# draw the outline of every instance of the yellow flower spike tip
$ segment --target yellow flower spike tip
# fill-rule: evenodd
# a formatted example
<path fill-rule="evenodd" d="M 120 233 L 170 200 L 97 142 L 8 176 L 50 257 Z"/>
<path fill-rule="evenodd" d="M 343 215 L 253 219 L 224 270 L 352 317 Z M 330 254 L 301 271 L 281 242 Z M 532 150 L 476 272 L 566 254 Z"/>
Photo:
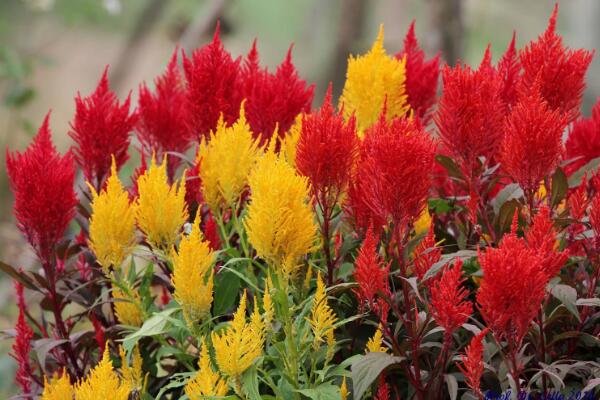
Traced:
<path fill-rule="evenodd" d="M 143 319 L 141 308 L 141 300 L 138 293 L 134 289 L 130 289 L 131 297 L 118 288 L 115 287 L 112 293 L 115 300 L 114 305 L 116 315 L 121 324 L 138 327 L 142 325 Z"/>
<path fill-rule="evenodd" d="M 221 115 L 215 132 L 211 134 L 211 139 L 199 148 L 198 157 L 200 165 L 200 176 L 202 184 L 202 193 L 205 200 L 211 210 L 216 213 L 224 209 L 235 205 L 248 183 L 248 176 L 261 151 L 246 120 L 243 101 L 241 106 L 239 119 L 230 127 L 226 126 Z"/>
<path fill-rule="evenodd" d="M 211 251 L 208 242 L 204 241 L 200 226 L 200 213 L 197 214 L 191 232 L 180 241 L 179 251 L 172 250 L 173 273 L 172 280 L 175 289 L 174 297 L 181 306 L 187 323 L 191 326 L 201 321 L 209 314 L 213 298 L 213 279 L 212 266 L 215 261 L 215 253 Z"/>
<path fill-rule="evenodd" d="M 40 400 L 58 400 L 73 399 L 74 393 L 74 389 L 70 383 L 69 377 L 64 370 L 60 377 L 55 376 L 49 383 L 46 377 L 44 377 L 44 389 L 42 394 Z"/>
<path fill-rule="evenodd" d="M 321 343 L 325 341 L 328 337 L 328 335 L 332 335 L 334 328 L 333 326 L 337 320 L 332 310 L 328 305 L 326 292 L 324 283 L 319 272 L 317 278 L 317 286 L 312 305 L 311 312 L 311 316 L 308 320 L 311 326 L 314 338 L 313 342 L 313 346 L 316 350 Z"/>
<path fill-rule="evenodd" d="M 340 390 L 341 400 L 347 400 L 348 396 L 349 393 L 347 388 L 346 377 L 344 376 L 342 380 L 342 385 L 341 383 Z"/>
<path fill-rule="evenodd" d="M 270 278 L 267 278 L 264 291 L 263 298 L 264 323 L 267 329 L 270 327 L 273 320 L 274 314 L 274 310 L 272 298 L 270 293 L 272 285 L 270 282 Z"/>
<path fill-rule="evenodd" d="M 220 371 L 227 376 L 235 381 L 245 371 L 251 366 L 255 359 L 262 354 L 264 342 L 264 325 L 259 313 L 255 310 L 254 315 L 250 323 L 246 323 L 246 293 L 244 292 L 240 301 L 240 305 L 235 313 L 231 325 L 221 334 L 212 331 L 211 337 L 215 351 L 215 359 Z"/>
<path fill-rule="evenodd" d="M 131 362 L 128 361 L 123 346 L 119 346 L 119 352 L 121 360 L 121 375 L 125 384 L 129 386 L 131 390 L 144 391 L 145 381 L 142 366 L 142 360 L 138 344 L 133 349 Z"/>
<path fill-rule="evenodd" d="M 226 396 L 228 389 L 225 380 L 221 377 L 219 373 L 214 371 L 211 362 L 207 344 L 203 337 L 201 340 L 201 348 L 199 362 L 198 360 L 199 369 L 195 376 L 187 382 L 184 391 L 190 400 L 199 400 L 211 396 Z"/>
<path fill-rule="evenodd" d="M 281 142 L 280 152 L 283 156 L 286 161 L 296 170 L 296 162 L 297 144 L 299 140 L 302 128 L 302 122 L 303 114 L 299 114 L 296 118 L 294 124 L 290 128 Z"/>
<path fill-rule="evenodd" d="M 114 372 L 107 345 L 102 359 L 96 367 L 92 369 L 87 378 L 78 384 L 75 389 L 75 400 L 96 400 L 100 399 L 121 400 L 128 400 L 131 389 L 127 384 L 120 381 L 118 374 Z"/>
<path fill-rule="evenodd" d="M 426 234 L 429 230 L 432 222 L 432 218 L 427 207 L 421 213 L 417 219 L 414 224 L 414 228 L 416 235 Z"/>
<path fill-rule="evenodd" d="M 349 56 L 346 80 L 340 102 L 343 107 L 345 117 L 348 118 L 354 113 L 357 119 L 357 125 L 359 132 L 363 132 L 377 121 L 380 115 L 385 101 L 387 101 L 387 119 L 405 115 L 410 110 L 405 89 L 406 73 L 405 65 L 407 59 L 398 60 L 386 54 L 383 44 L 384 32 L 383 25 L 381 25 L 377 39 L 368 53 L 357 57 Z"/>
<path fill-rule="evenodd" d="M 182 226 L 187 221 L 188 213 L 185 201 L 185 174 L 179 184 L 169 185 L 166 170 L 166 156 L 161 165 L 157 165 L 154 156 L 149 169 L 137 181 L 139 195 L 137 201 L 136 219 L 139 227 L 144 233 L 148 242 L 155 248 L 166 250 L 170 249 L 177 240 Z"/>
<path fill-rule="evenodd" d="M 111 175 L 108 179 L 106 188 L 97 193 L 92 186 L 88 184 L 92 195 L 91 214 L 89 225 L 89 246 L 105 273 L 108 273 L 111 265 L 115 268 L 119 268 L 124 259 L 130 254 L 136 243 L 135 218 L 135 205 L 130 203 L 129 196 L 118 177 L 115 159 L 112 157 Z"/>
<path fill-rule="evenodd" d="M 387 349 L 383 345 L 382 327 L 380 323 L 373 336 L 368 340 L 366 347 L 366 352 L 381 352 L 386 353 Z"/>
<path fill-rule="evenodd" d="M 258 256 L 264 259 L 276 268 L 283 268 L 284 264 L 295 267 L 301 257 L 317 248 L 319 238 L 317 227 L 309 200 L 309 190 L 307 180 L 297 175 L 293 168 L 282 158 L 278 157 L 272 150 L 272 145 L 258 161 L 255 168 L 250 175 L 249 182 L 252 193 L 244 222 L 249 241 L 257 252 Z"/>

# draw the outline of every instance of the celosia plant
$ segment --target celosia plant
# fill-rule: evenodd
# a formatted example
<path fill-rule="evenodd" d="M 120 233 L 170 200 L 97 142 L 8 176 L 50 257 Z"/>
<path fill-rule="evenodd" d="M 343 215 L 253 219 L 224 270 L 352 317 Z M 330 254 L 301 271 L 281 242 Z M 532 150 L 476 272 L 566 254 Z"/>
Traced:
<path fill-rule="evenodd" d="M 440 66 L 440 57 L 427 58 L 419 47 L 413 24 L 395 58 L 383 49 L 383 29 L 367 54 L 349 58 L 347 79 L 337 103 L 330 88 L 322 105 L 312 110 L 313 87 L 300 78 L 289 52 L 274 73 L 261 66 L 255 44 L 245 59 L 232 59 L 216 31 L 212 42 L 179 59 L 177 49 L 152 91 L 142 84 L 136 111 L 109 90 L 106 71 L 93 95 L 78 99 L 71 130 L 75 149 L 61 157 L 52 144 L 48 117 L 26 151 L 7 154 L 7 172 L 15 197 L 14 212 L 18 226 L 42 267 L 24 271 L 5 262 L 0 265 L 16 282 L 18 311 L 12 353 L 18 365 L 15 380 L 23 398 L 54 400 L 120 399 L 396 399 L 482 399 L 491 392 L 524 390 L 542 398 L 553 390 L 597 392 L 600 375 L 600 200 L 598 104 L 591 118 L 578 118 L 591 51 L 566 49 L 556 29 L 556 9 L 543 36 L 519 50 L 514 37 L 496 66 L 489 46 L 479 66 Z M 122 176 L 132 134 L 139 138 L 142 162 L 129 178 Z M 80 196 L 75 196 L 76 163 L 86 181 Z M 442 76 L 441 94 L 437 95 L 439 72 Z"/>

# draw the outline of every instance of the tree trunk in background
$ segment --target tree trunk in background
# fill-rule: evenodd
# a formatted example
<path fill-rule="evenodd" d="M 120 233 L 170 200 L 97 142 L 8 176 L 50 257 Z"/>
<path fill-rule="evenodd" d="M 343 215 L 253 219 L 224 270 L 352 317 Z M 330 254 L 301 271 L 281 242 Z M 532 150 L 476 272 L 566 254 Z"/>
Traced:
<path fill-rule="evenodd" d="M 431 41 L 434 48 L 440 50 L 443 57 L 448 64 L 453 65 L 464 56 L 463 40 L 464 38 L 464 28 L 462 10 L 463 7 L 462 0 L 428 0 L 431 18 Z"/>

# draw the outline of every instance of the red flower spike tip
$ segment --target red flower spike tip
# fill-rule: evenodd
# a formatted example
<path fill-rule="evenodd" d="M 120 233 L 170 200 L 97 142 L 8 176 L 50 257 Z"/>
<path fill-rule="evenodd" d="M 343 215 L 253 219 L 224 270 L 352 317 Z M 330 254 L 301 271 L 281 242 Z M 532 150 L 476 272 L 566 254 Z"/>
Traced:
<path fill-rule="evenodd" d="M 201 177 L 199 176 L 200 166 L 197 159 L 196 159 L 192 168 L 188 170 L 186 174 L 185 189 L 186 189 L 185 196 L 185 200 L 187 205 L 189 209 L 193 209 L 194 205 L 198 205 L 203 203 L 203 198 L 201 188 Z"/>
<path fill-rule="evenodd" d="M 212 251 L 217 251 L 221 249 L 221 239 L 219 235 L 217 221 L 216 223 L 215 219 L 210 211 L 209 211 L 206 217 L 204 224 L 203 230 L 204 236 L 208 242 L 210 247 Z"/>
<path fill-rule="evenodd" d="M 292 46 L 274 74 L 265 69 L 260 69 L 258 53 L 255 40 L 252 48 L 247 57 L 243 71 L 243 84 L 244 96 L 247 100 L 245 112 L 248 122 L 256 137 L 261 137 L 261 144 L 269 140 L 278 126 L 278 134 L 282 136 L 290 129 L 298 114 L 310 111 L 314 93 L 314 85 L 307 86 L 306 82 L 299 78 L 297 71 L 292 61 Z"/>
<path fill-rule="evenodd" d="M 592 111 L 592 116 L 589 118 L 583 118 L 575 121 L 569 134 L 566 143 L 566 160 L 575 160 L 567 166 L 567 172 L 570 174 L 576 171 L 593 159 L 600 156 L 600 97 L 596 103 Z"/>
<path fill-rule="evenodd" d="M 502 96 L 503 83 L 498 74 L 491 68 L 486 68 L 484 63 L 484 67 L 474 71 L 469 66 L 444 67 L 442 72 L 443 92 L 436 115 L 434 119 L 438 128 L 442 142 L 447 152 L 460 160 L 465 174 L 470 175 L 478 157 L 483 156 L 489 160 L 495 155 L 500 143 L 503 123 L 505 116 L 505 106 Z"/>
<path fill-rule="evenodd" d="M 501 96 L 509 109 L 517 102 L 517 86 L 521 78 L 521 67 L 516 48 L 516 33 L 514 32 L 511 40 L 505 52 L 499 61 L 497 67 L 497 72 L 500 76 L 503 82 L 501 93 Z"/>
<path fill-rule="evenodd" d="M 414 261 L 413 261 L 415 272 L 419 280 L 423 280 L 424 276 L 431 267 L 441 259 L 441 249 L 436 246 L 433 225 L 427 234 L 416 247 L 414 253 Z"/>
<path fill-rule="evenodd" d="M 405 85 L 409 104 L 424 125 L 428 124 L 431 118 L 431 111 L 432 107 L 435 103 L 439 77 L 439 54 L 428 60 L 425 59 L 425 54 L 418 44 L 415 33 L 415 23 L 413 20 L 404 40 L 404 47 L 402 51 L 396 55 L 396 59 L 401 59 L 406 55 L 406 80 Z"/>
<path fill-rule="evenodd" d="M 551 110 L 540 94 L 538 83 L 529 90 L 522 89 L 519 100 L 512 110 L 507 119 L 505 132 L 500 151 L 500 162 L 505 172 L 527 192 L 535 193 L 542 179 L 552 173 L 560 161 L 563 153 L 562 137 L 563 131 L 567 123 L 566 117 L 557 110 Z"/>
<path fill-rule="evenodd" d="M 589 221 L 591 226 L 595 233 L 596 237 L 600 237 L 600 193 L 596 193 L 592 200 L 591 204 L 591 208 L 589 216 Z"/>
<path fill-rule="evenodd" d="M 419 123 L 414 120 L 404 119 L 395 119 L 389 122 L 385 121 L 383 114 L 381 120 L 367 131 L 361 145 L 356 173 L 349 191 L 350 212 L 358 226 L 364 230 L 372 223 L 377 231 L 390 221 L 399 229 L 406 229 L 421 214 L 432 183 L 431 173 L 434 163 L 435 144 Z"/>
<path fill-rule="evenodd" d="M 450 335 L 465 323 L 472 312 L 472 304 L 465 298 L 468 294 L 466 289 L 461 286 L 464 281 L 462 274 L 462 261 L 457 258 L 453 266 L 445 268 L 440 278 L 433 282 L 431 286 L 431 298 L 432 314 L 437 324 L 445 329 L 445 334 Z"/>
<path fill-rule="evenodd" d="M 336 114 L 331 102 L 331 84 L 329 87 L 323 105 L 318 112 L 303 116 L 302 127 L 297 146 L 296 163 L 297 170 L 309 180 L 313 194 L 322 207 L 330 207 L 334 206 L 342 192 L 345 192 L 350 180 L 352 169 L 358 153 L 358 138 L 356 132 L 356 126 L 354 116 L 345 124 L 342 114 Z"/>
<path fill-rule="evenodd" d="M 31 145 L 22 153 L 16 152 L 12 154 L 7 152 L 6 163 L 9 180 L 15 199 L 14 211 L 20 230 L 36 252 L 41 261 L 49 263 L 55 245 L 62 239 L 66 229 L 75 212 L 75 207 L 78 202 L 73 188 L 75 176 L 75 169 L 72 156 L 70 152 L 61 157 L 52 143 L 48 113 Z"/>
<path fill-rule="evenodd" d="M 377 392 L 375 396 L 374 400 L 391 400 L 391 395 L 389 386 L 385 380 L 385 378 L 383 374 L 381 374 L 379 378 L 379 382 Z"/>
<path fill-rule="evenodd" d="M 190 132 L 199 140 L 203 138 L 209 139 L 210 132 L 215 130 L 221 113 L 226 123 L 231 124 L 237 120 L 242 98 L 240 87 L 241 80 L 240 65 L 240 59 L 233 60 L 231 56 L 224 48 L 219 36 L 220 29 L 218 23 L 212 42 L 194 51 L 190 59 L 183 53 L 183 67 L 186 79 L 187 93 L 186 99 L 188 120 Z"/>
<path fill-rule="evenodd" d="M 488 248 L 485 253 L 479 252 L 479 259 L 483 273 L 483 277 L 477 295 L 477 301 L 482 315 L 487 325 L 491 329 L 498 340 L 507 340 L 514 350 L 520 348 L 522 340 L 529 328 L 531 322 L 538 312 L 545 294 L 545 289 L 549 279 L 543 265 L 544 258 L 538 254 L 537 249 L 530 249 L 523 238 L 517 238 L 516 234 L 512 232 L 504 237 L 498 248 Z"/>
<path fill-rule="evenodd" d="M 30 353 L 32 349 L 31 340 L 33 337 L 33 331 L 26 322 L 25 317 L 26 306 L 24 300 L 22 284 L 15 282 L 14 285 L 16 290 L 19 310 L 19 314 L 15 328 L 15 341 L 12 347 L 13 352 L 12 356 L 17 362 L 18 366 L 15 379 L 24 394 L 31 394 L 32 368 L 30 358 Z"/>
<path fill-rule="evenodd" d="M 130 96 L 126 99 L 124 103 L 120 104 L 115 94 L 109 88 L 107 66 L 94 92 L 83 99 L 79 93 L 75 99 L 76 107 L 75 117 L 71 123 L 70 137 L 75 141 L 74 152 L 77 163 L 81 166 L 86 180 L 94 184 L 98 191 L 109 174 L 112 161 L 111 156 L 115 157 L 116 164 L 118 169 L 126 162 L 129 156 L 127 151 L 130 143 L 129 133 L 134 129 L 136 119 L 135 115 L 130 115 Z"/>
<path fill-rule="evenodd" d="M 555 249 L 556 245 L 557 232 L 554 228 L 550 213 L 550 209 L 546 206 L 542 206 L 534 218 L 531 227 L 525 236 L 528 246 L 544 258 L 542 264 L 548 280 L 554 277 L 560 270 L 567 260 L 569 255 L 568 251 L 557 252 Z"/>
<path fill-rule="evenodd" d="M 521 51 L 519 55 L 523 70 L 523 84 L 530 89 L 539 75 L 541 76 L 541 94 L 548 103 L 550 108 L 567 115 L 567 121 L 571 122 L 577 118 L 582 101 L 583 92 L 585 87 L 585 74 L 592 60 L 593 53 L 583 49 L 573 50 L 563 46 L 562 37 L 556 34 L 556 23 L 558 12 L 558 2 L 556 4 L 546 31 Z"/>
<path fill-rule="evenodd" d="M 101 323 L 94 313 L 90 313 L 89 318 L 91 322 L 94 329 L 94 336 L 99 349 L 99 354 L 103 353 L 106 345 L 105 330 Z"/>
<path fill-rule="evenodd" d="M 150 156 L 154 153 L 160 161 L 165 153 L 169 151 L 183 153 L 189 148 L 194 137 L 191 133 L 187 122 L 186 93 L 182 75 L 177 63 L 177 48 L 173 54 L 164 74 L 155 79 L 155 93 L 152 93 L 145 83 L 141 85 L 139 90 L 137 135 L 144 149 L 145 155 Z M 169 174 L 171 178 L 180 160 L 177 156 L 169 156 L 168 161 Z"/>
<path fill-rule="evenodd" d="M 465 354 L 461 356 L 461 363 L 455 363 L 465 377 L 465 380 L 469 388 L 478 395 L 481 395 L 480 385 L 480 381 L 484 371 L 483 348 L 483 339 L 487 333 L 487 328 L 475 336 L 473 338 L 465 350 Z"/>

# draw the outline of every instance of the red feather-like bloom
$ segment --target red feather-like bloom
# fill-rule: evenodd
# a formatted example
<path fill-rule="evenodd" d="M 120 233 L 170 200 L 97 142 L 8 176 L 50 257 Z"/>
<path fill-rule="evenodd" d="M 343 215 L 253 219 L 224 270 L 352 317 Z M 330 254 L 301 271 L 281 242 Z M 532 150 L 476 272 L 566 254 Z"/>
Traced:
<path fill-rule="evenodd" d="M 505 116 L 505 106 L 502 96 L 503 81 L 491 66 L 487 66 L 484 59 L 482 67 L 477 70 L 472 70 L 469 66 L 444 67 L 442 74 L 443 86 L 443 93 L 439 103 L 437 114 L 434 118 L 438 128 L 442 142 L 448 153 L 459 159 L 465 174 L 470 175 L 478 157 L 483 156 L 489 160 L 496 154 L 502 135 L 502 127 Z"/>
<path fill-rule="evenodd" d="M 466 347 L 464 355 L 461 355 L 461 364 L 457 362 L 456 365 L 465 377 L 465 381 L 470 389 L 474 391 L 477 395 L 481 395 L 480 384 L 481 377 L 484 371 L 483 350 L 483 339 L 487 333 L 487 328 L 472 338 L 470 344 Z"/>
<path fill-rule="evenodd" d="M 109 69 L 106 68 L 95 90 L 90 96 L 83 98 L 79 93 L 75 99 L 76 105 L 76 111 L 69 134 L 76 143 L 74 150 L 77 163 L 81 166 L 86 180 L 94 184 L 98 190 L 109 175 L 112 161 L 111 157 L 114 156 L 118 170 L 127 161 L 128 157 L 128 149 L 130 141 L 129 134 L 133 129 L 136 121 L 135 114 L 130 116 L 130 97 L 121 105 L 116 96 L 110 89 L 107 74 Z"/>
<path fill-rule="evenodd" d="M 55 245 L 62 239 L 65 231 L 75 212 L 75 207 L 78 202 L 73 188 L 75 175 L 75 169 L 72 156 L 70 152 L 61 157 L 52 143 L 48 113 L 31 145 L 22 153 L 16 152 L 12 154 L 7 152 L 6 161 L 8 176 L 15 198 L 14 211 L 20 230 L 31 245 L 42 262 L 49 262 Z"/>
<path fill-rule="evenodd" d="M 16 382 L 21 388 L 23 394 L 27 394 L 31 393 L 32 372 L 32 368 L 30 360 L 30 353 L 32 349 L 31 344 L 31 340 L 33 336 L 33 331 L 25 321 L 25 315 L 26 307 L 23 294 L 23 287 L 19 282 L 14 283 L 17 295 L 17 301 L 19 309 L 19 313 L 15 330 L 15 341 L 12 347 L 13 352 L 12 355 L 17 362 L 18 366 L 15 378 Z"/>
<path fill-rule="evenodd" d="M 330 85 L 322 107 L 317 112 L 303 116 L 301 133 L 297 144 L 296 163 L 297 170 L 309 180 L 312 192 L 317 202 L 323 207 L 332 207 L 339 199 L 340 194 L 345 191 L 350 181 L 352 169 L 358 153 L 358 141 L 355 120 L 352 116 L 346 124 L 342 115 L 336 113 L 331 103 L 331 85 Z"/>
<path fill-rule="evenodd" d="M 562 37 L 556 34 L 556 21 L 558 13 L 558 4 L 557 2 L 550 18 L 546 31 L 520 52 L 520 60 L 523 67 L 523 84 L 527 87 L 532 87 L 539 75 L 541 79 L 541 94 L 552 110 L 557 110 L 567 115 L 569 123 L 577 118 L 582 101 L 582 97 L 585 86 L 585 74 L 592 60 L 593 53 L 583 49 L 573 50 L 563 46 Z"/>
<path fill-rule="evenodd" d="M 204 237 L 205 237 L 209 244 L 209 246 L 213 251 L 217 251 L 221 249 L 221 239 L 219 235 L 217 222 L 210 211 L 206 214 L 203 230 Z"/>
<path fill-rule="evenodd" d="M 413 263 L 416 275 L 421 281 L 430 268 L 441 259 L 441 248 L 437 247 L 436 245 L 433 227 L 431 227 L 426 237 L 422 239 L 415 249 Z"/>
<path fill-rule="evenodd" d="M 504 137 L 501 144 L 500 155 L 501 164 L 504 171 L 526 191 L 533 193 L 537 190 L 540 181 L 551 173 L 558 164 L 563 153 L 562 134 L 567 122 L 565 115 L 558 110 L 551 110 L 540 94 L 539 85 L 535 84 L 531 89 L 523 90 L 520 94 L 520 98 L 507 119 Z"/>
<path fill-rule="evenodd" d="M 404 39 L 404 46 L 402 51 L 396 55 L 396 59 L 401 59 L 406 55 L 406 81 L 405 85 L 409 103 L 412 109 L 426 126 L 431 118 L 431 108 L 435 104 L 439 75 L 439 54 L 429 60 L 425 60 L 425 54 L 418 44 L 415 33 L 415 21 L 413 20 L 407 33 Z"/>
<path fill-rule="evenodd" d="M 569 255 L 568 251 L 557 252 L 555 249 L 557 233 L 554 228 L 550 213 L 550 209 L 546 206 L 542 206 L 534 218 L 531 227 L 526 234 L 525 238 L 529 247 L 537 252 L 543 258 L 542 265 L 545 272 L 549 280 L 555 276 L 560 270 L 567 260 Z"/>
<path fill-rule="evenodd" d="M 194 137 L 191 132 L 187 123 L 186 92 L 182 76 L 177 63 L 177 49 L 176 49 L 164 74 L 155 79 L 155 93 L 152 93 L 145 83 L 141 85 L 139 91 L 137 135 L 145 151 L 146 155 L 151 156 L 154 152 L 160 161 L 164 154 L 169 151 L 183 153 L 189 148 Z M 168 174 L 172 177 L 180 159 L 175 156 L 168 156 Z"/>
<path fill-rule="evenodd" d="M 545 294 L 545 288 L 549 278 L 543 266 L 544 259 L 543 255 L 538 255 L 538 251 L 527 246 L 525 240 L 517 237 L 514 231 L 504 237 L 498 248 L 488 248 L 485 253 L 479 252 L 479 258 L 483 274 L 483 278 L 477 294 L 477 301 L 483 318 L 498 340 L 506 340 L 510 342 L 513 349 L 518 349 L 524 336 L 527 332 L 531 322 L 538 312 Z"/>
<path fill-rule="evenodd" d="M 573 173 L 595 158 L 600 157 L 600 97 L 596 103 L 592 111 L 592 116 L 589 118 L 582 118 L 574 122 L 571 131 L 566 142 L 566 160 L 577 159 L 567 166 L 567 173 Z"/>
<path fill-rule="evenodd" d="M 390 388 L 386 381 L 385 382 L 385 377 L 383 373 L 381 373 L 379 378 L 379 382 L 377 392 L 374 398 L 374 400 L 390 400 L 391 398 Z"/>
<path fill-rule="evenodd" d="M 186 99 L 189 130 L 199 139 L 204 138 L 208 139 L 210 132 L 215 130 L 221 113 L 226 123 L 231 124 L 237 120 L 242 99 L 241 86 L 240 59 L 233 60 L 230 54 L 224 48 L 219 36 L 220 29 L 218 24 L 212 42 L 194 51 L 190 59 L 183 53 L 183 67 L 187 84 L 187 94 Z"/>
<path fill-rule="evenodd" d="M 591 208 L 589 216 L 589 221 L 592 228 L 595 234 L 598 243 L 600 243 L 600 193 L 597 193 L 593 198 L 591 202 Z"/>
<path fill-rule="evenodd" d="M 389 296 L 391 295 L 388 279 L 390 264 L 385 264 L 380 258 L 377 251 L 378 237 L 371 226 L 367 231 L 366 236 L 355 261 L 355 269 L 353 275 L 358 285 L 354 292 L 359 301 L 361 310 L 365 305 L 377 313 L 382 321 L 387 320 L 387 313 L 389 309 L 388 303 L 379 297 L 380 295 Z"/>
<path fill-rule="evenodd" d="M 462 262 L 458 257 L 452 267 L 446 267 L 441 275 L 431 286 L 431 297 L 432 315 L 437 324 L 445 329 L 446 335 L 450 335 L 464 324 L 472 312 L 472 304 L 465 298 L 468 294 L 466 289 L 460 285 L 465 281 L 462 277 Z"/>
<path fill-rule="evenodd" d="M 364 230 L 372 223 L 377 231 L 390 221 L 398 229 L 404 229 L 419 216 L 424 206 L 432 183 L 431 172 L 433 168 L 435 145 L 428 134 L 417 121 L 406 119 L 395 119 L 387 123 L 383 114 L 379 121 L 366 132 L 359 151 L 359 159 L 355 176 L 349 190 L 350 211 L 357 225 Z"/>
<path fill-rule="evenodd" d="M 516 49 L 516 33 L 513 33 L 512 39 L 503 55 L 499 61 L 497 67 L 497 72 L 500 76 L 503 82 L 501 93 L 501 96 L 509 109 L 517 102 L 517 88 L 521 78 L 521 67 L 518 55 Z"/>
<path fill-rule="evenodd" d="M 307 86 L 306 82 L 299 78 L 297 71 L 292 61 L 292 47 L 288 51 L 286 57 L 278 67 L 275 73 L 271 73 L 265 68 L 260 68 L 256 41 L 246 59 L 243 71 L 243 88 L 244 96 L 247 100 L 245 109 L 247 120 L 256 137 L 260 137 L 262 143 L 269 141 L 277 126 L 279 135 L 283 136 L 290 128 L 299 114 L 310 110 L 314 94 L 314 85 Z"/>

